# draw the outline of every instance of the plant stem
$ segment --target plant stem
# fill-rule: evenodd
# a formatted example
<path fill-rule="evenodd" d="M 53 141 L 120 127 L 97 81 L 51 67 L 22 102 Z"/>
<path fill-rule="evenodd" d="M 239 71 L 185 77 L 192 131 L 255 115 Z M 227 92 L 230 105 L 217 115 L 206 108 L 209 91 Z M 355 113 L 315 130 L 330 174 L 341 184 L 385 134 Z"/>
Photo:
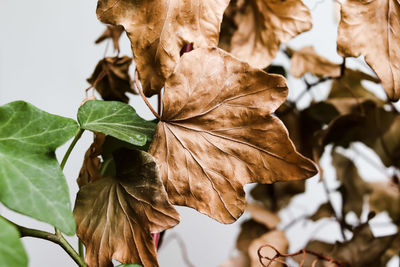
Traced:
<path fill-rule="evenodd" d="M 78 237 L 78 247 L 79 255 L 83 260 L 84 258 L 84 247 L 82 242 Z"/>
<path fill-rule="evenodd" d="M 63 170 L 68 159 L 73 149 L 78 141 L 81 137 L 84 131 L 83 129 L 80 129 L 76 135 L 75 136 L 72 142 L 68 148 L 67 151 L 64 156 L 61 162 L 60 166 L 62 170 Z"/>
<path fill-rule="evenodd" d="M 71 246 L 64 238 L 58 230 L 59 234 L 53 234 L 45 231 L 34 229 L 24 227 L 12 222 L 5 218 L 1 216 L 0 217 L 12 224 L 17 228 L 20 233 L 21 237 L 33 237 L 50 241 L 61 246 L 80 267 L 87 267 L 87 266 L 83 260 L 76 252 Z"/>
<path fill-rule="evenodd" d="M 144 94 L 142 89 L 139 83 L 139 79 L 137 69 L 135 72 L 135 83 L 140 95 L 145 102 L 148 107 L 155 117 L 161 120 L 161 119 L 160 115 L 156 112 L 148 101 L 145 95 Z"/>

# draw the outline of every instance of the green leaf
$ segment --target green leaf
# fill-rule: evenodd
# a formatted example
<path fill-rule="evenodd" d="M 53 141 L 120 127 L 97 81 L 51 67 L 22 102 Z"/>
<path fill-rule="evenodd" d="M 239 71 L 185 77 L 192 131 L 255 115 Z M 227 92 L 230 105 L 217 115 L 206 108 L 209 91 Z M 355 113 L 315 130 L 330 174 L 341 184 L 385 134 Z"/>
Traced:
<path fill-rule="evenodd" d="M 55 155 L 55 149 L 63 144 L 76 134 L 79 128 L 74 120 L 50 114 L 40 110 L 28 103 L 20 101 L 16 101 L 0 107 L 0 201 L 10 209 L 48 223 L 58 228 L 67 234 L 71 235 L 75 234 L 75 223 L 72 213 L 69 197 L 69 191 L 63 174 Z"/>
<path fill-rule="evenodd" d="M 78 120 L 82 128 L 85 129 L 96 132 L 100 132 L 114 137 L 137 146 L 141 146 L 145 145 L 147 141 L 152 139 L 156 126 L 155 122 L 147 121 L 138 116 L 135 110 L 130 105 L 116 101 L 103 101 L 95 100 L 93 101 L 89 101 L 79 108 L 78 115 Z"/>
<path fill-rule="evenodd" d="M 28 265 L 28 259 L 21 241 L 20 240 L 20 236 L 18 230 L 11 224 L 2 218 L 0 218 L 0 260 L 1 266 L 14 267 L 23 267 Z"/>

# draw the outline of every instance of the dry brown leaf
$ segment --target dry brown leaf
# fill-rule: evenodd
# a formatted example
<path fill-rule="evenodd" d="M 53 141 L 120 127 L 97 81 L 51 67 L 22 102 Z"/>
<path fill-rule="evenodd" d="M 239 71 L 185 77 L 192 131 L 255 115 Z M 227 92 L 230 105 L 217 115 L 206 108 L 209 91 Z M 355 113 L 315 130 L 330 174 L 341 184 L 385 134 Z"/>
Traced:
<path fill-rule="evenodd" d="M 218 44 L 219 32 L 223 13 L 230 0 L 188 0 L 184 1 L 180 0 L 157 0 L 138 1 L 128 0 L 98 0 L 97 13 L 99 20 L 109 24 L 122 25 L 125 29 L 131 42 L 135 61 L 140 75 L 145 95 L 150 96 L 159 92 L 164 85 L 165 81 L 172 73 L 180 57 L 180 51 L 184 45 L 193 43 L 193 49 L 201 47 L 213 46 Z"/>
<path fill-rule="evenodd" d="M 107 25 L 107 27 L 106 29 L 98 39 L 96 39 L 95 43 L 98 44 L 104 41 L 104 40 L 111 39 L 113 43 L 114 50 L 119 52 L 120 50 L 119 44 L 119 40 L 121 36 L 124 31 L 124 28 L 121 26 Z"/>
<path fill-rule="evenodd" d="M 341 72 L 341 65 L 333 62 L 317 54 L 312 46 L 308 46 L 300 49 L 294 52 L 291 58 L 290 72 L 294 77 L 299 78 L 303 76 L 304 74 L 309 73 L 313 74 L 317 76 L 323 76 L 336 77 L 340 76 Z"/>
<path fill-rule="evenodd" d="M 179 215 L 169 202 L 161 181 L 156 163 L 151 155 L 143 151 L 123 149 L 115 153 L 116 177 L 105 177 L 83 186 L 78 193 L 74 210 L 74 214 L 77 224 L 77 234 L 86 247 L 86 262 L 91 267 L 106 267 L 113 266 L 111 260 L 115 259 L 122 263 L 136 263 L 145 266 L 158 266 L 157 255 L 151 233 L 159 232 L 172 227 L 179 222 Z"/>
<path fill-rule="evenodd" d="M 279 216 L 275 213 L 271 212 L 263 207 L 257 204 L 253 203 L 247 203 L 246 209 L 250 214 L 253 219 L 259 223 L 263 224 L 269 229 L 275 229 L 280 222 L 280 220 Z"/>
<path fill-rule="evenodd" d="M 364 180 L 360 176 L 357 168 L 352 161 L 343 155 L 333 150 L 332 157 L 332 165 L 336 168 L 336 172 L 337 178 L 342 184 L 339 190 L 341 191 L 342 198 L 342 213 L 346 214 L 351 211 L 353 211 L 360 218 L 364 201 L 364 197 L 369 192 L 369 188 Z"/>
<path fill-rule="evenodd" d="M 315 175 L 317 171 L 313 163 L 299 154 L 288 137 L 287 131 L 279 119 L 270 114 L 286 99 L 287 89 L 284 77 L 273 75 L 251 67 L 218 48 L 201 48 L 185 54 L 179 62 L 173 75 L 167 80 L 163 100 L 163 112 L 149 151 L 156 159 L 160 167 L 162 178 L 170 199 L 174 204 L 192 207 L 216 220 L 225 223 L 232 223 L 242 214 L 245 207 L 245 193 L 243 189 L 244 184 L 255 182 L 264 183 L 305 179 Z"/>
<path fill-rule="evenodd" d="M 329 203 L 325 203 L 321 204 L 314 214 L 309 217 L 309 219 L 313 221 L 317 221 L 324 218 L 334 217 L 335 216 L 335 212 L 332 208 L 331 204 Z"/>
<path fill-rule="evenodd" d="M 102 152 L 102 148 L 105 141 L 106 135 L 99 133 L 94 133 L 94 141 L 86 152 L 84 157 L 84 161 L 78 177 L 77 182 L 80 188 L 85 185 L 92 182 L 102 178 L 100 174 L 101 165 L 101 161 L 99 157 Z"/>
<path fill-rule="evenodd" d="M 129 102 L 129 98 L 126 95 L 127 91 L 132 93 L 132 82 L 129 73 L 129 68 L 132 62 L 132 59 L 126 56 L 120 58 L 117 57 L 113 58 L 108 57 L 101 60 L 97 65 L 91 77 L 86 80 L 100 93 L 100 94 L 104 100 L 111 101 L 115 100 L 127 103 Z"/>
<path fill-rule="evenodd" d="M 338 52 L 343 56 L 350 56 L 357 57 L 364 54 L 366 61 L 378 75 L 389 98 L 393 101 L 397 101 L 400 97 L 400 65 L 397 63 L 400 62 L 400 33 L 400 4 L 398 0 L 347 0 L 342 4 L 341 11 L 341 19 L 338 31 Z"/>
<path fill-rule="evenodd" d="M 387 182 L 376 182 L 369 184 L 372 191 L 369 199 L 370 209 L 377 213 L 387 211 L 389 216 L 393 219 L 391 220 L 400 224 L 400 186 L 393 183 Z"/>
<path fill-rule="evenodd" d="M 270 230 L 263 224 L 258 222 L 253 219 L 251 219 L 244 222 L 240 225 L 241 229 L 239 234 L 236 240 L 236 248 L 247 256 L 249 246 L 255 239 L 261 236 L 266 233 Z"/>
<path fill-rule="evenodd" d="M 279 49 L 280 43 L 285 43 L 297 35 L 312 28 L 312 20 L 311 15 L 307 7 L 303 4 L 301 0 L 248 0 L 246 1 L 242 0 L 238 5 L 241 10 L 235 14 L 234 21 L 238 27 L 237 31 L 233 34 L 231 42 L 231 53 L 241 59 L 248 62 L 254 67 L 263 68 L 267 67 L 275 57 Z"/>
<path fill-rule="evenodd" d="M 269 232 L 254 240 L 250 245 L 248 251 L 249 256 L 251 260 L 250 267 L 259 267 L 263 266 L 259 261 L 258 251 L 260 247 L 268 244 L 272 246 L 277 249 L 281 253 L 286 253 L 289 246 L 289 242 L 286 237 L 284 232 L 279 230 L 275 230 L 270 232 Z M 273 258 L 277 254 L 274 250 L 268 247 L 260 249 L 260 254 L 265 257 Z M 274 262 L 268 266 L 273 267 L 279 267 L 284 266 L 282 263 Z M 263 260 L 264 263 L 268 264 L 269 260 Z"/>

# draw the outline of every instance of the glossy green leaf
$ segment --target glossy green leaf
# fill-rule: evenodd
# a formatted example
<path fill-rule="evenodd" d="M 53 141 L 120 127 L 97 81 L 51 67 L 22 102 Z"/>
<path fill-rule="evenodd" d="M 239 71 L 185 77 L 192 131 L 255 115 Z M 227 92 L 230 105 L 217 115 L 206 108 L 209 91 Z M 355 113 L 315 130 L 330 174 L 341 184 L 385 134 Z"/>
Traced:
<path fill-rule="evenodd" d="M 147 141 L 152 139 L 156 126 L 155 122 L 147 121 L 138 116 L 135 110 L 130 105 L 116 101 L 105 101 L 94 100 L 86 102 L 83 106 L 81 106 L 78 112 L 78 120 L 82 128 L 92 131 L 99 132 L 109 135 L 129 143 L 139 146 L 145 145 Z"/>
<path fill-rule="evenodd" d="M 10 209 L 48 223 L 58 228 L 67 234 L 71 235 L 75 233 L 75 223 L 72 213 L 69 197 L 69 191 L 63 174 L 55 155 L 55 149 L 63 144 L 76 134 L 79 128 L 74 120 L 50 114 L 40 110 L 28 103 L 20 101 L 16 101 L 0 107 L 0 201 Z"/>
<path fill-rule="evenodd" d="M 1 266 L 14 267 L 22 267 L 27 266 L 28 262 L 27 256 L 21 241 L 20 240 L 20 236 L 18 230 L 11 224 L 4 219 L 0 218 L 0 260 Z"/>

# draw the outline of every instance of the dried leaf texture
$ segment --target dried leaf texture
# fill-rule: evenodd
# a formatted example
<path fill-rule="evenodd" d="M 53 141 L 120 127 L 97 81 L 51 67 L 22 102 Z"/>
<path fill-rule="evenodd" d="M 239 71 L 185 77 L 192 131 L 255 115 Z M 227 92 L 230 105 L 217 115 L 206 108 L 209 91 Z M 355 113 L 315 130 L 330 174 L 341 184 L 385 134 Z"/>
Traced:
<path fill-rule="evenodd" d="M 234 21 L 238 27 L 237 31 L 233 34 L 231 42 L 231 53 L 255 67 L 264 68 L 270 64 L 278 52 L 280 44 L 285 43 L 302 32 L 312 29 L 312 20 L 311 15 L 307 7 L 303 4 L 301 0 L 288 0 L 284 1 L 278 0 L 249 0 L 247 1 L 239 1 L 240 11 L 235 14 Z"/>
<path fill-rule="evenodd" d="M 348 0 L 341 6 L 341 19 L 338 31 L 338 51 L 341 55 L 357 57 L 364 54 L 366 61 L 378 75 L 389 98 L 393 101 L 397 101 L 400 97 L 400 55 L 398 52 L 400 48 L 400 4 L 398 0 Z"/>
<path fill-rule="evenodd" d="M 116 177 L 105 177 L 82 187 L 78 193 L 74 211 L 75 218 L 77 222 L 77 234 L 86 246 L 86 262 L 91 267 L 113 266 L 111 260 L 115 259 L 123 263 L 136 263 L 146 266 L 158 266 L 156 250 L 150 233 L 159 232 L 174 226 L 179 222 L 179 215 L 168 200 L 160 178 L 158 169 L 152 156 L 142 151 L 124 149 L 114 155 L 116 167 Z"/>
<path fill-rule="evenodd" d="M 128 103 L 129 99 L 126 95 L 127 92 L 133 92 L 132 90 L 131 79 L 129 73 L 129 68 L 132 62 L 132 59 L 126 56 L 119 58 L 112 58 L 108 57 L 101 60 L 97 65 L 91 77 L 86 80 L 100 93 L 100 94 L 104 100 L 114 100 L 123 102 Z"/>
<path fill-rule="evenodd" d="M 287 130 L 279 119 L 270 115 L 286 99 L 287 89 L 284 77 L 277 75 L 272 75 L 251 67 L 247 63 L 241 62 L 222 50 L 215 48 L 201 48 L 185 54 L 179 62 L 173 75 L 167 80 L 163 100 L 163 112 L 149 151 L 156 159 L 159 165 L 162 178 L 170 199 L 175 204 L 189 206 L 223 223 L 232 223 L 242 214 L 245 206 L 245 193 L 243 189 L 244 184 L 253 182 L 268 183 L 284 180 L 299 180 L 311 177 L 317 173 L 314 163 L 298 154 L 288 136 Z"/>
<path fill-rule="evenodd" d="M 262 265 L 259 260 L 258 251 L 261 246 L 266 245 L 271 245 L 276 248 L 279 252 L 283 253 L 287 252 L 289 246 L 289 242 L 286 237 L 284 232 L 279 230 L 276 230 L 266 233 L 252 242 L 249 247 L 248 252 L 251 262 L 250 267 L 260 267 L 268 265 Z M 265 257 L 273 258 L 277 254 L 274 250 L 268 247 L 260 249 L 260 254 Z M 267 266 L 273 267 L 283 267 L 284 265 L 278 262 L 273 262 Z M 268 264 L 268 261 L 264 261 L 264 263 Z"/>
<path fill-rule="evenodd" d="M 159 92 L 164 85 L 165 79 L 171 75 L 180 57 L 180 51 L 185 44 L 193 43 L 194 49 L 201 47 L 213 46 L 218 44 L 219 32 L 223 13 L 230 0 L 163 0 L 159 1 L 151 0 L 98 0 L 97 14 L 99 19 L 104 22 L 116 25 L 122 25 L 125 29 L 131 42 L 135 61 L 140 75 L 145 95 L 150 96 Z"/>
<path fill-rule="evenodd" d="M 291 63 L 290 72 L 294 77 L 298 78 L 302 77 L 306 73 L 310 73 L 319 76 L 325 76 L 336 77 L 340 76 L 341 70 L 341 65 L 330 61 L 322 56 L 318 55 L 312 46 L 308 46 L 294 52 L 291 58 Z"/>

